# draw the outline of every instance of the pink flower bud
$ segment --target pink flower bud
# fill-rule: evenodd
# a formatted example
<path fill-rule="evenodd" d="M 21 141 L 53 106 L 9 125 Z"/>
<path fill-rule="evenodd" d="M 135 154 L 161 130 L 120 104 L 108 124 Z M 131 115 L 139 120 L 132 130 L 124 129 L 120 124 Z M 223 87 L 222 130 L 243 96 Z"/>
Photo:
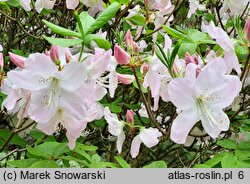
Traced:
<path fill-rule="evenodd" d="M 26 59 L 25 57 L 21 56 L 18 55 L 13 53 L 9 52 L 9 56 L 11 61 L 18 67 L 23 68 L 25 68 L 24 64 Z"/>
<path fill-rule="evenodd" d="M 187 66 L 189 63 L 193 63 L 197 65 L 198 65 L 199 61 L 198 60 L 198 56 L 193 56 L 195 57 L 191 56 L 187 51 L 185 54 L 185 62 Z"/>
<path fill-rule="evenodd" d="M 193 63 L 193 58 L 187 51 L 185 54 L 185 62 L 187 66 L 189 63 Z"/>
<path fill-rule="evenodd" d="M 126 115 L 126 121 L 130 123 L 134 123 L 134 117 L 135 113 L 131 110 L 127 110 Z"/>
<path fill-rule="evenodd" d="M 176 63 L 175 61 L 173 64 L 173 70 L 175 74 L 178 74 L 179 72 L 179 68 Z"/>
<path fill-rule="evenodd" d="M 135 79 L 133 75 L 125 74 L 121 74 L 117 73 L 118 80 L 123 84 L 131 84 Z"/>
<path fill-rule="evenodd" d="M 130 31 L 129 29 L 125 35 L 125 43 L 127 47 L 130 47 L 132 45 L 133 39 Z"/>
<path fill-rule="evenodd" d="M 68 63 L 72 60 L 72 56 L 71 53 L 67 52 L 65 52 L 66 62 L 67 63 Z"/>
<path fill-rule="evenodd" d="M 50 56 L 51 60 L 55 62 L 56 64 L 59 60 L 59 50 L 57 46 L 53 45 L 50 50 Z"/>
<path fill-rule="evenodd" d="M 127 65 L 129 62 L 131 58 L 119 45 L 115 45 L 114 50 L 114 56 L 117 62 L 122 65 L 122 64 Z"/>
<path fill-rule="evenodd" d="M 1 70 L 3 70 L 4 64 L 4 58 L 2 53 L 0 53 L 0 66 Z"/>
<path fill-rule="evenodd" d="M 134 52 L 138 53 L 139 51 L 139 47 L 137 43 L 133 41 L 132 44 Z"/>
<path fill-rule="evenodd" d="M 245 25 L 244 30 L 246 34 L 246 38 L 249 42 L 250 40 L 250 16 L 247 20 L 246 24 Z"/>
<path fill-rule="evenodd" d="M 149 65 L 147 63 L 143 63 L 140 69 L 141 74 L 145 74 L 144 75 L 148 72 L 149 68 Z"/>
<path fill-rule="evenodd" d="M 127 47 L 128 48 L 132 48 L 134 52 L 139 52 L 139 48 L 138 44 L 134 41 L 133 42 L 133 38 L 131 34 L 130 30 L 128 30 L 125 36 L 125 43 Z"/>

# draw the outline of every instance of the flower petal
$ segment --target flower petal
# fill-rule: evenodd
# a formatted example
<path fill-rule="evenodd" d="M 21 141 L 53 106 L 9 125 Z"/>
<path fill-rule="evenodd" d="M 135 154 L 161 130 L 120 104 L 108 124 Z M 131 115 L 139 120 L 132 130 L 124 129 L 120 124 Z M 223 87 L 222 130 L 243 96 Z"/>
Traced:
<path fill-rule="evenodd" d="M 189 79 L 181 78 L 177 78 L 170 81 L 170 82 L 168 86 L 168 91 L 170 100 L 178 109 L 183 110 L 191 108 L 196 106 L 194 98 L 195 92 L 194 87 L 190 81 Z"/>
<path fill-rule="evenodd" d="M 137 136 L 135 136 L 132 142 L 131 147 L 130 153 L 132 157 L 133 158 L 137 157 L 138 153 L 139 155 L 140 145 L 142 142 L 138 134 Z"/>
<path fill-rule="evenodd" d="M 122 151 L 123 142 L 125 141 L 125 135 L 123 131 L 118 135 L 117 140 L 117 148 L 119 155 Z"/>
<path fill-rule="evenodd" d="M 191 108 L 187 110 L 181 112 L 173 122 L 171 129 L 171 131 L 170 138 L 175 142 L 179 144 L 184 144 L 186 141 L 188 134 L 192 128 L 199 120 L 199 118 L 198 113 L 196 109 L 191 109 Z"/>

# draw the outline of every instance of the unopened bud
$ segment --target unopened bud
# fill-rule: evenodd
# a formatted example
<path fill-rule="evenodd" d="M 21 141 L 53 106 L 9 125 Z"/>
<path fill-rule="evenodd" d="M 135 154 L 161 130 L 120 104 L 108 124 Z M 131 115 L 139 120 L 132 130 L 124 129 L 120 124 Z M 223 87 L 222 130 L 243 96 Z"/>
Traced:
<path fill-rule="evenodd" d="M 135 113 L 131 110 L 127 110 L 126 115 L 126 121 L 130 123 L 134 123 L 134 117 Z"/>
<path fill-rule="evenodd" d="M 249 42 L 250 40 L 250 16 L 247 20 L 246 24 L 245 25 L 244 30 L 246 34 L 246 38 Z"/>
<path fill-rule="evenodd" d="M 68 63 L 72 60 L 72 56 L 69 52 L 65 52 L 66 63 Z"/>
<path fill-rule="evenodd" d="M 1 70 L 3 70 L 4 64 L 4 58 L 2 53 L 0 53 L 0 66 Z"/>
<path fill-rule="evenodd" d="M 59 50 L 57 46 L 53 45 L 50 50 L 50 57 L 53 62 L 58 63 L 59 61 Z"/>
<path fill-rule="evenodd" d="M 118 80 L 123 84 L 131 84 L 135 79 L 136 78 L 132 75 L 126 74 L 121 74 L 117 73 Z"/>
<path fill-rule="evenodd" d="M 118 64 L 125 65 L 127 65 L 130 61 L 131 57 L 118 45 L 115 45 L 114 50 L 114 56 Z"/>
<path fill-rule="evenodd" d="M 9 56 L 11 61 L 18 67 L 23 68 L 25 68 L 24 64 L 26 59 L 25 57 L 21 56 L 18 55 L 13 53 L 9 52 Z"/>
<path fill-rule="evenodd" d="M 141 74 L 145 75 L 148 71 L 149 69 L 149 65 L 147 63 L 143 63 L 141 66 L 140 70 Z"/>

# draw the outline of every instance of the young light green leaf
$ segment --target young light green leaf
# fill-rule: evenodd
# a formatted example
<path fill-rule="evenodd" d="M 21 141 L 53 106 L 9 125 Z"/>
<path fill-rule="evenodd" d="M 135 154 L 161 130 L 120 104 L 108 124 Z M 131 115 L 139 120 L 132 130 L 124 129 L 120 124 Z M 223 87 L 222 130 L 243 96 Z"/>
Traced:
<path fill-rule="evenodd" d="M 155 161 L 143 167 L 144 168 L 167 168 L 167 165 L 165 161 L 161 160 L 162 161 Z"/>
<path fill-rule="evenodd" d="M 34 158 L 32 158 L 28 159 L 17 160 L 11 161 L 7 161 L 7 164 L 10 166 L 18 168 L 28 168 L 33 164 L 38 161 L 38 160 Z"/>
<path fill-rule="evenodd" d="M 81 38 L 81 34 L 70 30 L 56 25 L 52 23 L 45 20 L 43 20 L 44 24 L 51 29 L 54 33 L 64 36 L 71 36 Z"/>
<path fill-rule="evenodd" d="M 95 21 L 95 19 L 86 12 L 85 11 L 83 12 L 79 15 L 79 19 L 81 23 L 82 28 L 84 32 L 84 34 L 88 34 L 87 33 L 88 30 Z"/>
<path fill-rule="evenodd" d="M 96 44 L 99 45 L 97 46 L 106 50 L 110 49 L 111 47 L 110 43 L 105 39 L 100 36 L 93 34 L 88 34 L 90 35 L 86 35 L 84 38 L 84 44 L 89 47 L 90 47 L 91 40 L 92 41 L 96 42 Z"/>
<path fill-rule="evenodd" d="M 131 167 L 123 158 L 119 156 L 116 156 L 114 157 L 117 162 L 119 163 L 122 168 L 131 168 Z"/>
<path fill-rule="evenodd" d="M 174 29 L 170 27 L 168 27 L 164 25 L 163 24 L 163 28 L 170 36 L 184 40 L 190 40 L 188 36 L 187 36 L 181 32 Z"/>
<path fill-rule="evenodd" d="M 236 156 L 235 156 L 231 153 L 226 153 L 224 157 L 222 158 L 221 162 L 222 168 L 237 168 L 239 165 L 239 161 Z"/>
<path fill-rule="evenodd" d="M 107 9 L 99 15 L 95 22 L 91 24 L 90 28 L 88 29 L 87 34 L 92 33 L 96 30 L 103 27 L 110 19 L 114 18 L 117 12 L 120 8 L 120 3 L 116 2 L 115 2 L 110 5 L 109 5 Z"/>
<path fill-rule="evenodd" d="M 53 45 L 57 45 L 63 47 L 69 47 L 77 45 L 79 45 L 84 41 L 81 39 L 69 39 L 59 38 L 55 38 L 51 37 L 43 36 L 47 41 Z"/>
<path fill-rule="evenodd" d="M 236 149 L 237 143 L 236 145 L 236 141 L 227 139 L 221 139 L 223 140 L 218 140 L 217 145 L 218 145 L 225 148 L 230 149 Z"/>
<path fill-rule="evenodd" d="M 54 161 L 52 160 L 41 160 L 39 161 L 38 161 L 33 164 L 32 164 L 30 168 L 59 168 L 58 164 Z"/>

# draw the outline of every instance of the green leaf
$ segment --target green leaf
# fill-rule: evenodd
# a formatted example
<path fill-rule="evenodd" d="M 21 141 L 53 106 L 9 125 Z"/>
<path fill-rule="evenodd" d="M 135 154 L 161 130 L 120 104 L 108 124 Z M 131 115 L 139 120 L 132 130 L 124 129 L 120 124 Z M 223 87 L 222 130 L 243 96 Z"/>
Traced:
<path fill-rule="evenodd" d="M 216 155 L 212 158 L 204 163 L 206 165 L 208 165 L 212 167 L 216 166 L 219 162 L 220 163 L 224 155 L 225 154 L 218 154 Z"/>
<path fill-rule="evenodd" d="M 217 145 L 218 145 L 225 148 L 230 149 L 236 149 L 237 144 L 236 143 L 234 140 L 224 139 L 217 141 Z"/>
<path fill-rule="evenodd" d="M 19 6 L 19 0 L 8 0 L 7 3 L 12 6 L 15 7 Z"/>
<path fill-rule="evenodd" d="M 71 47 L 76 45 L 80 45 L 83 41 L 82 39 L 69 39 L 59 38 L 55 38 L 51 37 L 43 36 L 47 41 L 53 45 L 57 45 L 63 47 Z"/>
<path fill-rule="evenodd" d="M 99 163 L 103 166 L 101 167 L 105 167 L 106 169 L 106 167 L 113 168 L 119 168 L 117 164 L 109 162 L 101 162 Z"/>
<path fill-rule="evenodd" d="M 80 155 L 84 158 L 86 159 L 84 160 L 87 160 L 90 164 L 92 161 L 91 157 L 86 151 L 79 149 L 81 148 L 75 147 L 74 151 Z"/>
<path fill-rule="evenodd" d="M 236 156 L 235 156 L 231 153 L 226 153 L 224 157 L 222 158 L 221 162 L 222 168 L 237 168 L 239 165 L 239 161 Z"/>
<path fill-rule="evenodd" d="M 182 40 L 178 41 L 176 45 L 171 54 L 170 59 L 169 61 L 168 59 L 168 64 L 170 71 L 172 69 L 174 62 L 180 48 L 182 41 L 180 41 Z"/>
<path fill-rule="evenodd" d="M 48 159 L 57 157 L 65 153 L 70 151 L 67 144 L 67 143 L 48 142 L 47 142 L 44 143 L 39 145 L 34 147 L 34 148 L 28 145 L 27 147 L 27 151 L 31 154 L 35 156 L 46 158 L 48 158 Z"/>
<path fill-rule="evenodd" d="M 140 14 L 138 14 L 129 18 L 128 19 L 133 25 L 144 26 L 145 26 L 145 22 L 146 20 L 144 16 Z"/>
<path fill-rule="evenodd" d="M 106 50 L 110 49 L 111 47 L 110 43 L 105 39 L 100 36 L 93 34 L 88 34 L 90 35 L 86 35 L 84 38 L 84 44 L 89 47 L 90 47 L 91 40 L 92 41 L 96 42 L 96 44 L 99 45 L 97 46 Z"/>
<path fill-rule="evenodd" d="M 155 161 L 143 167 L 144 168 L 167 168 L 167 165 L 165 161 Z"/>
<path fill-rule="evenodd" d="M 52 160 L 42 160 L 38 161 L 31 165 L 30 168 L 59 168 L 58 164 L 54 161 Z"/>
<path fill-rule="evenodd" d="M 88 167 L 89 167 L 89 163 L 84 160 L 80 159 L 70 156 L 62 156 L 57 158 L 69 161 L 75 161 L 80 164 L 83 165 L 87 166 Z"/>
<path fill-rule="evenodd" d="M 210 43 L 210 40 L 212 44 L 213 42 L 213 40 L 209 39 L 208 35 L 205 33 L 199 31 L 195 29 L 192 29 L 188 30 L 188 35 L 190 39 L 191 40 L 198 45 L 203 43 L 207 43 L 208 40 Z"/>
<path fill-rule="evenodd" d="M 235 154 L 238 159 L 241 160 L 249 160 L 250 158 L 250 151 L 248 150 L 235 150 Z"/>
<path fill-rule="evenodd" d="M 196 52 L 197 45 L 195 43 L 189 42 L 183 42 L 180 47 L 178 53 L 178 54 L 180 57 L 184 57 L 186 52 L 190 52 L 188 53 L 192 55 L 195 54 Z"/>
<path fill-rule="evenodd" d="M 23 148 L 26 146 L 27 142 L 18 135 L 14 135 L 14 136 L 10 142 L 12 144 L 17 145 Z M 2 129 L 1 131 L 0 129 L 0 145 L 1 147 L 3 143 L 4 144 L 5 141 L 9 138 L 12 133 L 11 131 L 6 129 Z"/>
<path fill-rule="evenodd" d="M 7 161 L 7 164 L 10 166 L 18 168 L 27 168 L 29 167 L 36 162 L 37 162 L 37 159 L 33 158 L 31 158 L 29 159 L 16 160 L 12 161 Z"/>
<path fill-rule="evenodd" d="M 109 105 L 108 106 L 111 112 L 115 113 L 119 113 L 122 112 L 122 108 L 115 103 L 112 103 Z"/>
<path fill-rule="evenodd" d="M 163 29 L 170 35 L 173 37 L 178 38 L 184 40 L 190 40 L 188 36 L 187 36 L 181 32 L 174 29 L 170 27 L 168 27 L 164 25 L 163 24 Z"/>
<path fill-rule="evenodd" d="M 86 11 L 82 12 L 79 16 L 80 21 L 85 35 L 86 34 L 87 34 L 88 29 L 90 29 L 91 25 L 94 24 L 95 20 L 93 17 L 88 14 L 88 12 L 84 12 Z"/>
<path fill-rule="evenodd" d="M 211 168 L 211 166 L 204 164 L 197 164 L 192 168 Z"/>
<path fill-rule="evenodd" d="M 76 37 L 81 38 L 81 34 L 78 33 L 62 27 L 56 25 L 52 23 L 45 20 L 43 20 L 43 21 L 47 27 L 48 27 L 55 33 L 59 34 L 63 36 L 72 36 Z"/>
<path fill-rule="evenodd" d="M 82 150 L 89 151 L 96 151 L 98 148 L 99 147 L 86 145 L 78 143 L 77 142 L 77 147 Z"/>
<path fill-rule="evenodd" d="M 88 29 L 87 34 L 91 33 L 98 29 L 103 27 L 110 19 L 114 18 L 117 12 L 120 8 L 120 3 L 116 2 L 113 3 L 106 8 L 98 17 L 95 22 L 91 24 L 90 28 Z"/>
<path fill-rule="evenodd" d="M 250 141 L 241 141 L 238 146 L 238 149 L 250 149 Z"/>
<path fill-rule="evenodd" d="M 115 159 L 119 164 L 122 168 L 131 168 L 131 167 L 123 158 L 119 156 L 116 156 L 114 157 Z"/>

